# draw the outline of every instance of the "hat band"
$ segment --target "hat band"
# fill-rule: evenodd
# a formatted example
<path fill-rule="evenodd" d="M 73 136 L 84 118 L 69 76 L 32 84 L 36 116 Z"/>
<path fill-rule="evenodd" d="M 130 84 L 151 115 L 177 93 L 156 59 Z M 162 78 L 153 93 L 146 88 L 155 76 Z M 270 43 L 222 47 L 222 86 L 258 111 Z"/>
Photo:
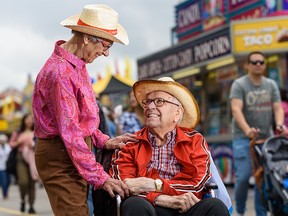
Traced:
<path fill-rule="evenodd" d="M 77 23 L 79 25 L 90 27 L 99 29 L 100 30 L 104 31 L 113 35 L 116 35 L 117 33 L 117 29 L 110 30 L 108 29 L 99 28 L 94 26 L 89 25 L 85 23 L 80 19 L 79 19 Z"/>

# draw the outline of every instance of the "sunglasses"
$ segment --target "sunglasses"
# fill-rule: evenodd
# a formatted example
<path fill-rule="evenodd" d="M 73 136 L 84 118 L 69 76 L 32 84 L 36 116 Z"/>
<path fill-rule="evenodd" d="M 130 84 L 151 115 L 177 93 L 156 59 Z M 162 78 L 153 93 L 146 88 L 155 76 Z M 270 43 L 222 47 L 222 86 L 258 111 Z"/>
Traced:
<path fill-rule="evenodd" d="M 254 65 L 259 65 L 257 64 L 264 65 L 265 63 L 265 62 L 260 60 L 256 60 L 254 61 L 250 60 L 252 61 L 248 62 Z"/>

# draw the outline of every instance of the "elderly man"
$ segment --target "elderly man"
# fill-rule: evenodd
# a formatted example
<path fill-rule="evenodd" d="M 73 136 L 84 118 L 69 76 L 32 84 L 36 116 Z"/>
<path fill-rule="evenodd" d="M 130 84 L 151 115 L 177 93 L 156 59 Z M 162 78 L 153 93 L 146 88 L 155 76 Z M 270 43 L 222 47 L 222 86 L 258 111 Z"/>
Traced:
<path fill-rule="evenodd" d="M 201 134 L 192 129 L 197 125 L 199 118 L 199 110 L 198 105 L 190 91 L 169 77 L 164 77 L 158 80 L 153 80 L 139 81 L 134 84 L 133 89 L 137 100 L 144 109 L 145 122 L 146 127 L 136 133 L 138 142 L 129 142 L 120 150 L 117 149 L 112 159 L 112 166 L 109 172 L 113 177 L 124 181 L 128 187 L 131 196 L 125 200 L 122 206 L 122 215 L 166 215 L 185 215 L 190 216 L 217 215 L 222 216 L 229 215 L 227 208 L 219 199 L 214 198 L 202 199 L 204 184 L 211 178 L 210 167 L 210 155 L 207 143 Z"/>

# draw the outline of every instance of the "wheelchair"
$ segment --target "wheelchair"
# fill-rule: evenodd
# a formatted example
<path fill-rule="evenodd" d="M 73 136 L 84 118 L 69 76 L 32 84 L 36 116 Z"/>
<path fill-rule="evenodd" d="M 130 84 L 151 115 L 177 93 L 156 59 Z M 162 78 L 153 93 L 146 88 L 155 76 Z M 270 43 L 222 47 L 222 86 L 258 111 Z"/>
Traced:
<path fill-rule="evenodd" d="M 214 183 L 206 183 L 204 187 L 204 188 L 203 192 L 204 191 L 202 199 L 203 197 L 203 199 L 210 198 L 214 198 L 216 197 L 215 192 L 214 190 L 218 189 L 218 185 Z M 117 216 L 121 216 L 121 203 L 122 201 L 120 195 L 116 195 L 115 200 L 116 198 L 116 205 L 117 209 L 116 210 L 116 214 Z"/>

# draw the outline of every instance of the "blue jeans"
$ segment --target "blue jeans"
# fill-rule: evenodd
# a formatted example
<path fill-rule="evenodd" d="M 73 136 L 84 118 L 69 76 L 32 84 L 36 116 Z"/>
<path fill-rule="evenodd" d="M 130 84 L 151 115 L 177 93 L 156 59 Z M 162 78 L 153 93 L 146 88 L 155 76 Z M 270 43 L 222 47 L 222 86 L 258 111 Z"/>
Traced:
<path fill-rule="evenodd" d="M 247 196 L 249 187 L 249 179 L 252 174 L 252 167 L 250 155 L 250 147 L 249 149 L 250 141 L 248 138 L 233 138 L 233 155 L 234 159 L 235 179 L 235 186 L 234 191 L 236 206 L 236 211 L 241 214 L 244 214 L 246 207 Z M 254 199 L 255 210 L 257 216 L 266 216 L 266 210 L 265 206 L 261 203 L 261 196 L 256 185 L 255 184 L 254 190 L 255 194 Z"/>
<path fill-rule="evenodd" d="M 7 197 L 8 195 L 8 191 L 9 181 L 8 177 L 9 177 L 6 171 L 7 170 L 0 170 L 0 185 L 2 189 L 3 198 Z"/>

